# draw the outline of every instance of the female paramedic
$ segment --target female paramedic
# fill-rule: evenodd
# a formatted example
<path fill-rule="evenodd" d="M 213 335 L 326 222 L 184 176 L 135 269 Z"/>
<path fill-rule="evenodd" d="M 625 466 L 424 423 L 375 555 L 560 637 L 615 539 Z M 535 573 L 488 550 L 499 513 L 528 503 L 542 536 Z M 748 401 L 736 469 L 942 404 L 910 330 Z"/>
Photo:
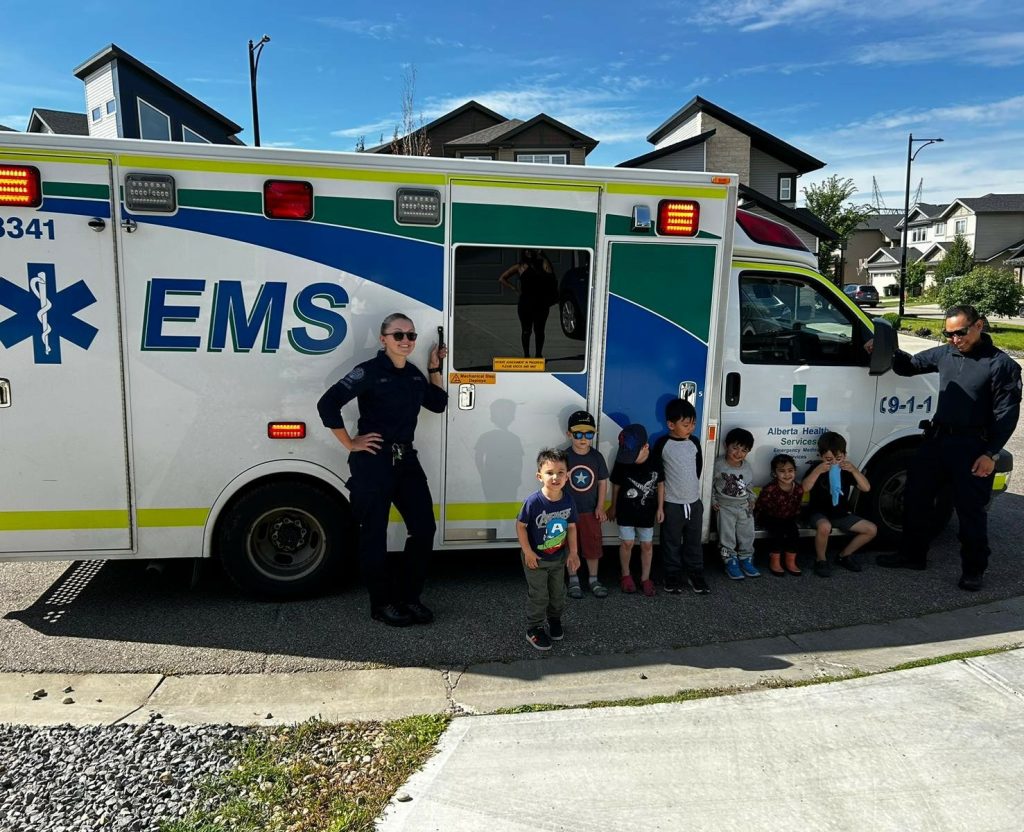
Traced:
<path fill-rule="evenodd" d="M 317 404 L 321 419 L 350 453 L 348 460 L 351 474 L 349 485 L 353 514 L 359 525 L 359 554 L 362 573 L 369 591 L 372 617 L 394 627 L 430 623 L 435 616 L 420 600 L 436 528 L 432 500 L 427 481 L 412 443 L 421 406 L 437 414 L 446 410 L 447 397 L 440 366 L 448 351 L 443 344 L 434 344 L 428 362 L 429 380 L 408 360 L 418 339 L 412 319 L 397 312 L 384 319 L 379 330 L 382 348 L 374 359 L 361 363 L 326 391 Z M 403 553 L 387 556 L 387 533 L 390 508 L 392 503 L 404 519 L 408 534 Z M 345 427 L 340 408 L 355 398 L 359 404 L 358 434 L 351 436 Z"/>

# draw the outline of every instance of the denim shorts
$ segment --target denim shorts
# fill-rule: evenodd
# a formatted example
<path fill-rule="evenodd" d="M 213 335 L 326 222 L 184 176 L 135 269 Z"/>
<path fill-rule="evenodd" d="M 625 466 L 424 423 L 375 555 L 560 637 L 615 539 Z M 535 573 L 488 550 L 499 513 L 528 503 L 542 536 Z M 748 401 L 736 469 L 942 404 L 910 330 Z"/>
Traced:
<path fill-rule="evenodd" d="M 652 542 L 654 530 L 653 527 L 641 527 L 625 526 L 619 525 L 619 536 L 621 541 L 633 541 L 638 539 L 641 543 Z"/>

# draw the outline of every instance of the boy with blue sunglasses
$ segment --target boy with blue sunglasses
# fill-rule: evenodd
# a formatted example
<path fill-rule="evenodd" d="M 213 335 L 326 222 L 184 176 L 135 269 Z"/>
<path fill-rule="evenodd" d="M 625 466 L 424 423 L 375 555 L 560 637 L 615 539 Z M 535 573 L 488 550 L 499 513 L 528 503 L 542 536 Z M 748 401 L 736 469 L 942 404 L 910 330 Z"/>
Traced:
<path fill-rule="evenodd" d="M 602 523 L 606 521 L 605 505 L 609 473 L 604 457 L 592 444 L 596 434 L 596 421 L 589 412 L 580 409 L 569 417 L 567 434 L 572 443 L 565 451 L 568 467 L 568 489 L 578 511 L 577 532 L 580 560 L 586 559 L 590 590 L 596 598 L 605 598 L 608 592 L 598 579 L 598 568 L 603 549 Z M 583 599 L 583 592 L 576 569 L 570 566 L 568 596 L 574 599 Z"/>

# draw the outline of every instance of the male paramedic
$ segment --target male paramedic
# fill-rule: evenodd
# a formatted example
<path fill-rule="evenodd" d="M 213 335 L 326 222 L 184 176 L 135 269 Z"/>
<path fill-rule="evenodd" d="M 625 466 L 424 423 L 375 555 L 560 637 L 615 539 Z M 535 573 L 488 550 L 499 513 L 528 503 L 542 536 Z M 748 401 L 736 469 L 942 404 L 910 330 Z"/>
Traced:
<path fill-rule="evenodd" d="M 399 312 L 386 317 L 380 326 L 381 349 L 375 358 L 360 364 L 327 390 L 317 404 L 321 419 L 350 453 L 348 459 L 351 477 L 348 483 L 353 513 L 359 525 L 359 553 L 361 570 L 369 592 L 372 618 L 394 627 L 430 623 L 435 616 L 420 600 L 436 530 L 432 497 L 412 442 L 421 406 L 435 413 L 444 412 L 448 401 L 440 366 L 448 351 L 442 343 L 433 345 L 427 367 L 429 379 L 409 360 L 418 336 L 412 320 Z M 408 533 L 403 552 L 387 557 L 387 534 L 390 508 L 393 503 L 402 517 Z M 348 433 L 340 409 L 354 398 L 358 400 L 359 416 L 356 436 Z"/>

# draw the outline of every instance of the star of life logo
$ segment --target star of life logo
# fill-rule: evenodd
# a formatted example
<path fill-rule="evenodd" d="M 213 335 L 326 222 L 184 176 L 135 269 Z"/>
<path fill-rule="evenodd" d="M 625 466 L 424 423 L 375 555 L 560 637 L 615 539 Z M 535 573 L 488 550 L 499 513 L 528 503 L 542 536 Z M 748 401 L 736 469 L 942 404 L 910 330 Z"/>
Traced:
<path fill-rule="evenodd" d="M 806 413 L 817 411 L 818 397 L 807 397 L 807 385 L 793 385 L 791 397 L 780 397 L 780 412 L 787 412 L 791 413 L 792 424 L 806 424 Z"/>
<path fill-rule="evenodd" d="M 77 313 L 96 302 L 96 298 L 82 279 L 58 291 L 55 263 L 27 263 L 28 288 L 24 289 L 0 276 L 0 307 L 5 307 L 14 313 L 0 322 L 0 345 L 9 349 L 30 338 L 33 344 L 34 364 L 60 364 L 62 360 L 61 341 L 67 341 L 87 351 L 99 330 L 77 317 Z"/>

